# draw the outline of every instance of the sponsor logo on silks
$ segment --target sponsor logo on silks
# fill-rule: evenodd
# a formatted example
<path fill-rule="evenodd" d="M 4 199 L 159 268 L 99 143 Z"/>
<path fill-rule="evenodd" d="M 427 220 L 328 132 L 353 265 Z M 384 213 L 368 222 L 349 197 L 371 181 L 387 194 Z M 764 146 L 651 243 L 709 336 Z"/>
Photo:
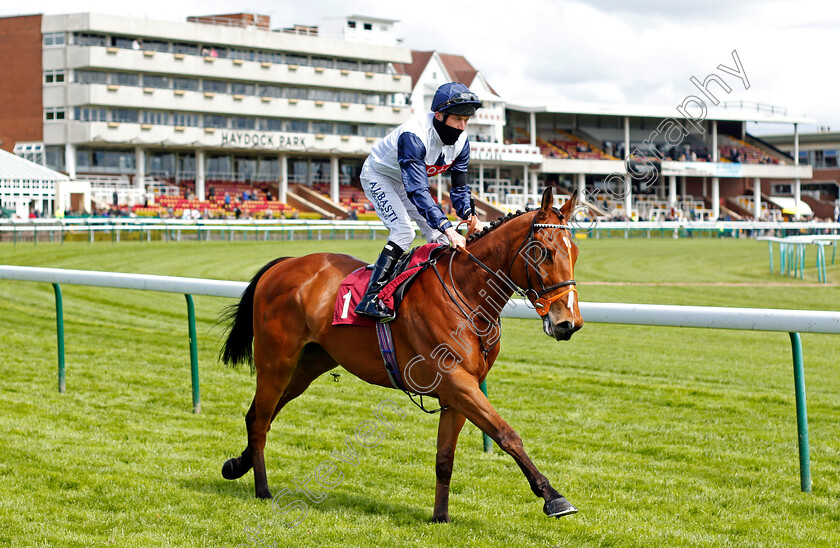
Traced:
<path fill-rule="evenodd" d="M 379 183 L 373 180 L 370 184 L 371 193 L 374 199 L 374 205 L 377 212 L 383 221 L 396 221 L 398 217 L 392 206 L 388 202 L 385 192 L 380 187 Z"/>
<path fill-rule="evenodd" d="M 429 177 L 438 175 L 446 171 L 452 164 L 451 163 L 446 165 L 426 165 L 426 172 Z"/>

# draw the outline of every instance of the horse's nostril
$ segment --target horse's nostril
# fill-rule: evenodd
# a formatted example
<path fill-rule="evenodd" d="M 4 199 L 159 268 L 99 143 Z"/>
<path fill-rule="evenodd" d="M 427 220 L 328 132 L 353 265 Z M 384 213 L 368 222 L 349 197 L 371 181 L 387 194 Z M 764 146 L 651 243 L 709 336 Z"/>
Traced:
<path fill-rule="evenodd" d="M 566 321 L 565 321 L 556 325 L 556 331 L 563 332 L 567 332 L 572 330 L 573 326 L 572 322 Z"/>

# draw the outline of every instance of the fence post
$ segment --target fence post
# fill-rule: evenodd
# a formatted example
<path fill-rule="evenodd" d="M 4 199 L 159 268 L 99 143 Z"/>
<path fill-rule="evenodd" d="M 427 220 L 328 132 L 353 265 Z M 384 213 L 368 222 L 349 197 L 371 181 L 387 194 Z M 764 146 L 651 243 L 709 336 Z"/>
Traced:
<path fill-rule="evenodd" d="M 493 443 L 490 437 L 486 433 L 482 433 L 483 439 L 483 447 L 485 453 L 492 453 Z M 484 395 L 487 396 L 487 390 L 486 379 L 480 383 L 480 388 Z"/>
<path fill-rule="evenodd" d="M 809 448 L 806 402 L 804 380 L 804 371 L 800 333 L 789 333 L 791 341 L 793 358 L 795 390 L 795 395 L 797 418 L 798 443 L 800 467 L 800 477 L 801 491 L 810 493 L 812 485 L 810 469 Z"/>
<path fill-rule="evenodd" d="M 195 321 L 195 312 L 193 300 L 191 294 L 185 294 L 188 308 L 189 337 L 191 366 L 192 388 L 193 410 L 197 415 L 201 411 L 199 388 L 197 341 Z"/>
<path fill-rule="evenodd" d="M 59 392 L 63 394 L 66 390 L 65 373 L 64 329 L 63 318 L 63 304 L 60 284 L 54 283 L 52 285 L 54 290 L 56 303 L 57 348 L 58 360 L 58 384 Z"/>

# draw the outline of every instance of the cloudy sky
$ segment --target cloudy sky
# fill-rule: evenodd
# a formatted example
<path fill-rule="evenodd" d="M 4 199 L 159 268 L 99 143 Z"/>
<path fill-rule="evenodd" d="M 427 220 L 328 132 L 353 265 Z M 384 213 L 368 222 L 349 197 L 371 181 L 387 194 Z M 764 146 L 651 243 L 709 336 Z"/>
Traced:
<path fill-rule="evenodd" d="M 689 80 L 693 75 L 701 80 L 713 72 L 723 76 L 733 90 L 720 96 L 722 100 L 764 103 L 787 108 L 789 113 L 813 118 L 840 131 L 840 73 L 837 54 L 840 31 L 840 2 L 811 0 L 788 2 L 745 0 L 715 0 L 686 2 L 659 0 L 625 1 L 621 0 L 559 1 L 542 0 L 480 1 L 427 0 L 407 2 L 372 0 L 343 0 L 289 1 L 247 0 L 235 3 L 218 0 L 188 0 L 181 2 L 150 0 L 130 4 L 120 13 L 112 0 L 29 0 L 24 3 L 3 3 L 0 15 L 96 11 L 156 19 L 183 20 L 186 16 L 243 11 L 269 14 L 275 27 L 303 24 L 317 25 L 322 18 L 355 14 L 399 19 L 398 33 L 409 48 L 464 54 L 504 98 L 514 103 L 555 104 L 572 101 L 620 104 L 678 106 L 686 96 L 698 93 Z M 735 68 L 731 51 L 736 50 L 751 85 L 747 90 L 740 81 L 716 69 L 720 63 Z M 757 134 L 792 130 L 789 126 L 764 125 L 749 129 Z M 815 131 L 814 125 L 800 130 Z"/>

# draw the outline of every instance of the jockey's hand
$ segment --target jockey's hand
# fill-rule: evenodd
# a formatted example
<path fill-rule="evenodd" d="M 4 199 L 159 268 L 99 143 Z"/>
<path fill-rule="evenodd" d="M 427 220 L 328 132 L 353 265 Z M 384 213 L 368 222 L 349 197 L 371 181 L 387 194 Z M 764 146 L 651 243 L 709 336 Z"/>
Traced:
<path fill-rule="evenodd" d="M 469 219 L 469 227 L 468 234 L 472 234 L 477 232 L 481 232 L 488 225 L 480 220 L 476 215 L 471 215 Z"/>
<path fill-rule="evenodd" d="M 451 245 L 460 250 L 465 250 L 466 240 L 463 235 L 457 232 L 454 227 L 449 227 L 445 232 L 445 234 L 450 241 Z"/>

